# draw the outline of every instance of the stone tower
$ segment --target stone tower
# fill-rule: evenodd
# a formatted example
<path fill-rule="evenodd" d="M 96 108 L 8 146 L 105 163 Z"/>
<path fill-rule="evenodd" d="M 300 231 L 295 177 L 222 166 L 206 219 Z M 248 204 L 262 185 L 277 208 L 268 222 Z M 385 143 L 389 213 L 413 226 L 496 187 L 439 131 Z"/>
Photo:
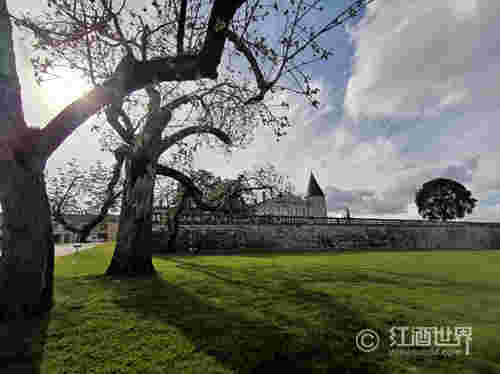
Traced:
<path fill-rule="evenodd" d="M 325 196 L 312 172 L 311 172 L 306 195 L 305 197 L 307 204 L 308 216 L 317 217 L 327 217 L 327 213 Z"/>

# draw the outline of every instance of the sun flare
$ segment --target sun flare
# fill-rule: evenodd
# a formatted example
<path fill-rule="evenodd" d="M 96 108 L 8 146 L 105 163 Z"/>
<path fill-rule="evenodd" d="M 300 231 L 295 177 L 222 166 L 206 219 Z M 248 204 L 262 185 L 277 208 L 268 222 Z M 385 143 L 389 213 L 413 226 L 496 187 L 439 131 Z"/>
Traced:
<path fill-rule="evenodd" d="M 53 110 L 60 110 L 85 94 L 91 89 L 91 86 L 86 83 L 78 74 L 70 70 L 57 69 L 55 72 L 59 78 L 52 79 L 44 82 L 42 84 L 48 98 L 48 103 Z"/>

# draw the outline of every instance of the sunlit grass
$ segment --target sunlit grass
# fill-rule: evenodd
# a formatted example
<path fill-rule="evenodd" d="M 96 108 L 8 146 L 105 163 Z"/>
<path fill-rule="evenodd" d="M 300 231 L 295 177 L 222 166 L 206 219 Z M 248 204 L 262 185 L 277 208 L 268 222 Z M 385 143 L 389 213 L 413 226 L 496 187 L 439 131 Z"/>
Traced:
<path fill-rule="evenodd" d="M 56 303 L 47 326 L 41 368 L 42 373 L 259 373 L 270 371 L 300 373 L 500 373 L 500 281 L 496 275 L 500 264 L 500 251 L 482 251 L 376 252 L 222 256 L 158 257 L 153 261 L 159 275 L 152 279 L 113 279 L 103 276 L 112 254 L 112 245 L 101 245 L 96 248 L 56 259 Z M 394 326 L 473 326 L 473 338 L 470 356 L 442 357 L 396 357 L 389 354 L 389 327 Z M 377 331 L 382 339 L 378 350 L 364 354 L 356 348 L 354 337 L 358 331 L 367 328 Z"/>

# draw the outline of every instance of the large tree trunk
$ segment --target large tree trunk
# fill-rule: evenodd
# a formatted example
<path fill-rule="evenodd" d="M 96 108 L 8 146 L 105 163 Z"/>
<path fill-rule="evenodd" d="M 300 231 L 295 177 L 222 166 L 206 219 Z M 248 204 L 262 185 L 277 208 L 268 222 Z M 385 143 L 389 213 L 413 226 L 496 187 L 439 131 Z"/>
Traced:
<path fill-rule="evenodd" d="M 152 263 L 152 243 L 151 239 L 152 231 L 152 214 L 154 182 L 156 176 L 155 163 L 141 158 L 132 158 L 127 160 L 126 173 L 126 179 L 122 204 L 117 241 L 112 260 L 106 272 L 108 275 L 125 276 L 143 276 L 155 274 L 155 270 Z"/>
<path fill-rule="evenodd" d="M 52 237 L 51 215 L 42 172 L 36 173 L 23 167 L 13 160 L 0 160 L 0 171 L 3 176 L 1 199 L 4 223 L 3 228 L 3 252 L 0 261 L 0 319 L 20 319 L 40 314 L 49 310 L 53 303 L 53 289 L 54 247 Z"/>
<path fill-rule="evenodd" d="M 4 0 L 0 0 L 0 68 L 0 198 L 3 216 L 3 232 L 2 255 L 0 259 L 0 319 L 16 319 L 21 320 L 48 311 L 53 303 L 53 285 L 54 251 L 50 209 L 46 193 L 43 173 L 46 157 L 43 156 L 39 147 L 39 130 L 28 128 L 25 122 L 22 108 L 20 87 L 16 69 L 12 40 L 12 32 Z"/>

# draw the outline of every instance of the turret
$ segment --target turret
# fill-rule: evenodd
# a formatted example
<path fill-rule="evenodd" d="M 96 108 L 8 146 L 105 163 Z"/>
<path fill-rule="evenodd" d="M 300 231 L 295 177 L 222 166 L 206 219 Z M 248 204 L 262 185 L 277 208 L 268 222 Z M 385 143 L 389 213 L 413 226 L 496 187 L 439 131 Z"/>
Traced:
<path fill-rule="evenodd" d="M 325 196 L 312 172 L 311 172 L 306 195 L 305 198 L 307 202 L 308 211 L 308 215 L 314 217 L 327 217 L 327 213 Z"/>

